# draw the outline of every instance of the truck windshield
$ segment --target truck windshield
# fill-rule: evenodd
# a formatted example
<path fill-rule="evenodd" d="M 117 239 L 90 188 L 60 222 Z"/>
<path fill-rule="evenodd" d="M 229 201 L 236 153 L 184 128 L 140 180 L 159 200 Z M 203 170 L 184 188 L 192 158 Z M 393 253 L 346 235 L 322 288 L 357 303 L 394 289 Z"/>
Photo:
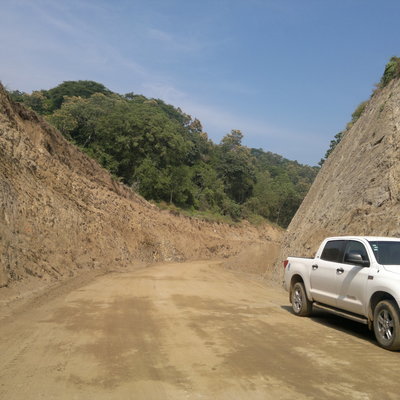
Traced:
<path fill-rule="evenodd" d="M 379 264 L 386 265 L 400 265 L 400 242 L 394 241 L 369 241 L 370 245 L 372 249 L 376 259 Z"/>

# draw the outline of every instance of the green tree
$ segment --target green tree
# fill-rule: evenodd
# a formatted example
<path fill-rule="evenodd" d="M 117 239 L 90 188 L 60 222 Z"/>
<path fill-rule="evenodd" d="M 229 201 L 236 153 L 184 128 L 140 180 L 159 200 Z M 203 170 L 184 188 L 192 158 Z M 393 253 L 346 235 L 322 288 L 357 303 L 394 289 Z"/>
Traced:
<path fill-rule="evenodd" d="M 388 63 L 386 64 L 384 72 L 380 82 L 381 87 L 383 87 L 387 86 L 390 81 L 396 78 L 400 77 L 400 58 L 398 57 L 392 57 Z"/>
<path fill-rule="evenodd" d="M 57 109 L 60 108 L 64 100 L 64 97 L 70 97 L 74 96 L 76 97 L 87 98 L 91 97 L 94 93 L 100 93 L 104 95 L 108 95 L 112 93 L 102 84 L 93 81 L 85 80 L 80 80 L 78 81 L 65 81 L 59 85 L 51 89 L 46 92 L 47 97 L 51 100 L 53 109 Z"/>
<path fill-rule="evenodd" d="M 271 218 L 271 211 L 276 205 L 278 198 L 275 194 L 272 189 L 272 185 L 273 181 L 269 172 L 265 170 L 257 171 L 256 178 L 256 182 L 253 189 L 253 195 L 248 199 L 244 205 L 244 215 L 249 216 L 252 214 L 259 215 L 267 219 Z"/>
<path fill-rule="evenodd" d="M 22 103 L 25 101 L 26 97 L 26 96 L 30 96 L 28 94 L 22 91 L 17 90 L 13 90 L 8 92 L 12 100 L 16 102 Z"/>
<path fill-rule="evenodd" d="M 360 103 L 352 114 L 352 118 L 351 120 L 347 125 L 345 130 L 336 134 L 333 140 L 331 140 L 330 145 L 328 149 L 325 154 L 324 158 L 320 159 L 319 166 L 320 164 L 321 168 L 325 161 L 341 141 L 344 136 L 361 116 L 363 113 L 369 101 L 365 101 Z"/>
<path fill-rule="evenodd" d="M 333 151 L 340 142 L 341 141 L 344 134 L 343 130 L 342 132 L 337 133 L 334 137 L 334 139 L 330 141 L 330 146 L 328 150 L 326 152 L 324 158 L 320 160 L 319 165 L 321 166 L 323 165 L 325 161 Z"/>
<path fill-rule="evenodd" d="M 184 166 L 169 166 L 167 169 L 168 180 L 169 202 L 171 204 L 173 203 L 179 206 L 188 206 L 193 205 L 192 180 L 191 182 L 191 170 L 189 166 L 182 165 Z"/>
<path fill-rule="evenodd" d="M 52 104 L 50 100 L 46 97 L 45 92 L 46 91 L 35 91 L 30 95 L 28 95 L 24 97 L 24 104 L 39 114 L 43 115 L 45 114 L 49 114 L 52 108 Z"/>
<path fill-rule="evenodd" d="M 192 167 L 193 196 L 194 198 L 194 204 L 196 208 L 203 211 L 210 210 L 216 213 L 221 213 L 228 197 L 224 191 L 224 185 L 221 179 L 218 178 L 215 168 L 209 163 L 201 161 Z"/>
<path fill-rule="evenodd" d="M 243 134 L 238 130 L 232 130 L 231 133 L 224 136 L 219 147 L 217 162 L 217 168 L 218 174 L 224 183 L 226 192 L 231 199 L 239 204 L 243 203 L 251 196 L 253 187 L 255 182 L 255 172 L 250 151 L 249 149 L 241 145 Z"/>
<path fill-rule="evenodd" d="M 133 187 L 138 190 L 141 195 L 148 199 L 159 200 L 165 200 L 168 194 L 168 189 L 169 181 L 168 177 L 165 172 L 158 169 L 154 161 L 149 158 L 145 158 L 141 163 L 135 170 L 133 180 Z"/>

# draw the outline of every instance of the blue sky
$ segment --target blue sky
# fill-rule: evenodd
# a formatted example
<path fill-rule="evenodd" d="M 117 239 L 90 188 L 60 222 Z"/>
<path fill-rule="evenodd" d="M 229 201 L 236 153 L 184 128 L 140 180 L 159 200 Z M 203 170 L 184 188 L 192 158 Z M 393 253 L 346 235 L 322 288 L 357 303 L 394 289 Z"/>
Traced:
<path fill-rule="evenodd" d="M 161 99 L 200 119 L 204 129 L 216 143 L 232 129 L 241 129 L 244 135 L 243 144 L 280 154 L 287 158 L 314 166 L 325 153 L 333 136 L 344 128 L 356 106 L 369 97 L 391 55 L 400 56 L 400 2 L 389 0 L 382 2 L 367 0 L 139 0 L 0 0 L 0 79 L 7 88 L 27 91 L 52 88 L 63 81 L 84 79 L 98 81 L 117 93 L 133 92 Z"/>

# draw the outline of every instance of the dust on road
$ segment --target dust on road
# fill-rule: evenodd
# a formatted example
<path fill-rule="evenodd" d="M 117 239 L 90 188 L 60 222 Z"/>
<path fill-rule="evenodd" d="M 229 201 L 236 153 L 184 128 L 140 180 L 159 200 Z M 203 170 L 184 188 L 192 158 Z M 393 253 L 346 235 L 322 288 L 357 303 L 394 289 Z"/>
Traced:
<path fill-rule="evenodd" d="M 281 289 L 223 269 L 215 261 L 160 265 L 134 272 L 108 274 L 68 293 L 50 297 L 48 301 L 0 322 L 0 399 L 7 399 L 226 399 L 383 399 L 397 399 L 400 387 L 397 370 L 400 354 L 379 349 L 365 327 L 337 317 L 320 313 L 311 319 L 295 317 L 290 311 L 286 293 Z"/>

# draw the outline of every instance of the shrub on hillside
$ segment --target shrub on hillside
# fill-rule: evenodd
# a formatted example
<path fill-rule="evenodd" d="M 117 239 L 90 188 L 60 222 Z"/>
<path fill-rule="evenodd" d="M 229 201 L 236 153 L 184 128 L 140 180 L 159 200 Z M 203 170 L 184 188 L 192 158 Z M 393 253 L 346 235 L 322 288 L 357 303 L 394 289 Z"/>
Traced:
<path fill-rule="evenodd" d="M 398 57 L 392 57 L 385 67 L 385 70 L 380 82 L 380 86 L 383 87 L 387 86 L 388 83 L 394 79 L 399 78 L 400 76 L 400 58 Z"/>

